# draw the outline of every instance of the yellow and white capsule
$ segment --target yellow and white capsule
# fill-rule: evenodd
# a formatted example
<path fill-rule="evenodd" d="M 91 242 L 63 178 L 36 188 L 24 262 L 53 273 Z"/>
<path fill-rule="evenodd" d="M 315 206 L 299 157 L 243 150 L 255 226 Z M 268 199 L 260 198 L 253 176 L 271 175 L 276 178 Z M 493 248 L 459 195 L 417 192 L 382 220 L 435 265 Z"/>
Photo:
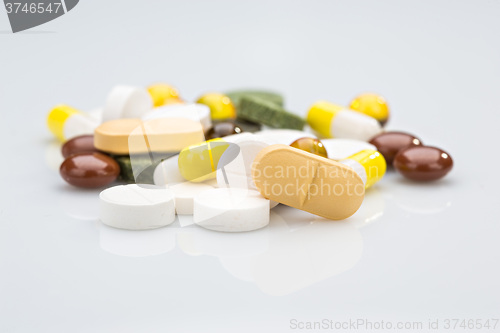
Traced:
<path fill-rule="evenodd" d="M 49 113 L 47 119 L 47 124 L 49 129 L 60 141 L 64 142 L 76 136 L 88 134 L 93 134 L 94 130 L 99 124 L 99 120 L 95 117 L 84 113 L 67 105 L 56 105 Z"/>
<path fill-rule="evenodd" d="M 367 141 L 377 134 L 381 133 L 382 129 L 378 121 L 371 117 L 366 115 L 326 101 L 318 101 L 310 107 L 307 117 L 307 121 L 310 126 L 323 137 L 330 138 L 343 138 Z"/>
<path fill-rule="evenodd" d="M 352 155 L 347 158 L 340 161 L 340 163 L 347 165 L 353 168 L 355 172 L 359 175 L 365 184 L 365 188 L 369 188 L 380 180 L 385 175 L 386 169 L 386 162 L 382 154 L 375 150 L 367 149 Z"/>

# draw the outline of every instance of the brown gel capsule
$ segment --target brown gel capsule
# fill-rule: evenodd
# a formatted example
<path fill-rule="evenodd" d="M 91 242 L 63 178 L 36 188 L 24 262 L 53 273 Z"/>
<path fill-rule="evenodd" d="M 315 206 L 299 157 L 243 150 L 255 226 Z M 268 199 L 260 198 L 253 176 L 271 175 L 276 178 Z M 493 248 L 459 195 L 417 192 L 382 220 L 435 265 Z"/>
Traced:
<path fill-rule="evenodd" d="M 407 178 L 418 181 L 430 181 L 439 179 L 445 176 L 453 167 L 453 161 L 450 155 L 444 151 L 436 147 L 420 146 L 413 147 L 410 147 L 400 151 L 396 156 L 394 160 L 394 166 L 398 172 Z"/>
<path fill-rule="evenodd" d="M 116 161 L 109 156 L 99 153 L 79 153 L 69 157 L 61 164 L 60 173 L 63 179 L 70 184 L 74 186 L 88 188 L 98 188 L 107 185 L 115 180 L 118 176 L 120 172 L 120 168 Z"/>
<path fill-rule="evenodd" d="M 80 153 L 84 153 L 99 152 L 94 146 L 94 135 L 81 135 L 83 136 L 78 136 L 71 139 L 64 144 L 61 149 L 63 157 L 66 158 L 74 154 Z"/>
<path fill-rule="evenodd" d="M 214 124 L 214 126 L 207 132 L 206 136 L 206 140 L 214 139 L 217 138 L 221 138 L 229 135 L 238 134 L 243 132 L 241 128 L 234 123 L 232 122 L 221 122 Z"/>
<path fill-rule="evenodd" d="M 420 139 L 408 133 L 393 131 L 382 133 L 372 138 L 369 142 L 370 143 L 377 147 L 377 149 L 384 157 L 388 165 L 392 165 L 395 157 L 398 152 L 403 149 L 412 146 L 419 146 L 423 144 Z"/>

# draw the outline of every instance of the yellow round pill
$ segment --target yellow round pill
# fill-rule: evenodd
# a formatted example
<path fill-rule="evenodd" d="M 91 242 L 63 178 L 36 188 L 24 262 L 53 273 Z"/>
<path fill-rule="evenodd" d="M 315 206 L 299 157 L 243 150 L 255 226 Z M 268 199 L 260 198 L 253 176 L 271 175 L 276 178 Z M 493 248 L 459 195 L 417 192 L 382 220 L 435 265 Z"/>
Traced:
<path fill-rule="evenodd" d="M 47 124 L 50 131 L 61 141 L 65 141 L 66 139 L 64 135 L 64 125 L 67 119 L 73 115 L 81 112 L 67 105 L 56 105 L 49 113 L 47 119 Z"/>
<path fill-rule="evenodd" d="M 174 87 L 170 85 L 162 83 L 158 83 L 160 84 L 155 84 L 148 87 L 147 89 L 153 100 L 154 107 L 157 107 L 170 104 L 183 103 L 183 102 L 179 96 L 178 90 Z"/>
<path fill-rule="evenodd" d="M 204 104 L 210 108 L 211 112 L 211 117 L 213 120 L 217 120 L 232 119 L 236 118 L 236 112 L 235 107 L 228 96 L 218 93 L 208 93 L 201 96 L 197 101 L 197 103 Z"/>
<path fill-rule="evenodd" d="M 377 119 L 383 127 L 388 120 L 390 113 L 388 105 L 385 99 L 380 95 L 373 93 L 365 93 L 360 95 L 359 95 L 352 100 L 350 104 L 350 108 L 354 110 L 362 113 Z"/>

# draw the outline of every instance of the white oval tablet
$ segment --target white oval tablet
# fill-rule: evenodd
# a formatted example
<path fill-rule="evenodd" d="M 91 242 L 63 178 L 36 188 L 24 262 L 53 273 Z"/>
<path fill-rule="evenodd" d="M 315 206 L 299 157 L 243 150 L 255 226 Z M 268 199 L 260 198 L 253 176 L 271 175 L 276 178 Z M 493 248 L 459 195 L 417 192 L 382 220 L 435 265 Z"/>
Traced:
<path fill-rule="evenodd" d="M 318 138 L 313 134 L 308 132 L 296 130 L 286 129 L 271 129 L 267 130 L 262 130 L 253 134 L 260 136 L 270 144 L 281 144 L 290 145 L 296 140 L 303 137 Z"/>
<path fill-rule="evenodd" d="M 270 208 L 269 201 L 261 196 L 259 192 L 251 190 L 232 188 L 230 189 L 218 188 L 201 192 L 194 199 L 194 222 L 199 225 L 207 229 L 226 232 L 241 232 L 259 229 L 269 224 Z"/>
<path fill-rule="evenodd" d="M 146 88 L 129 86 L 115 86 L 109 94 L 102 112 L 102 121 L 105 122 L 111 120 L 123 118 L 140 118 L 147 112 L 153 108 L 153 102 L 151 97 Z"/>
<path fill-rule="evenodd" d="M 175 219 L 175 214 L 174 197 L 171 190 L 153 185 L 142 185 L 131 184 L 115 186 L 107 189 L 100 193 L 100 220 L 105 224 L 112 227 L 131 230 L 141 230 L 159 228 L 171 224 Z"/>
<path fill-rule="evenodd" d="M 210 114 L 210 108 L 203 104 L 191 103 L 193 104 L 175 104 L 167 105 L 155 108 L 145 114 L 142 118 L 142 120 L 148 120 L 160 118 L 184 118 L 200 122 L 202 126 L 205 131 L 211 128 L 212 124 Z"/>
<path fill-rule="evenodd" d="M 329 158 L 335 160 L 341 160 L 349 157 L 363 150 L 368 150 L 366 149 L 374 150 L 378 150 L 375 146 L 367 142 L 359 140 L 351 139 L 336 138 L 334 139 L 321 139 L 321 140 L 327 152 Z"/>
<path fill-rule="evenodd" d="M 193 215 L 193 203 L 194 197 L 204 191 L 213 189 L 213 187 L 209 185 L 202 183 L 184 182 L 182 183 L 176 184 L 169 187 L 172 191 L 174 195 L 175 201 L 175 208 L 178 215 Z"/>

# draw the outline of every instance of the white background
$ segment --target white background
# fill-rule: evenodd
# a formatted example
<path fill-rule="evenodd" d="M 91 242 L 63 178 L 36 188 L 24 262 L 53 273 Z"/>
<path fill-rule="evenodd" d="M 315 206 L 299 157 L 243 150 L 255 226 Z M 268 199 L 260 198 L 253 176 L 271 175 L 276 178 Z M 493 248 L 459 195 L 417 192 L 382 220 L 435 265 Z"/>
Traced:
<path fill-rule="evenodd" d="M 342 320 L 365 318 L 375 321 L 423 321 L 439 318 L 443 330 L 445 318 L 486 319 L 500 317 L 500 273 L 498 149 L 500 78 L 500 1 L 260 1 L 84 1 L 63 17 L 23 33 L 11 34 L 6 13 L 0 12 L 0 118 L 2 150 L 0 204 L 0 332 L 258 332 L 292 332 L 290 321 Z M 45 125 L 46 114 L 54 104 L 66 103 L 85 111 L 101 105 L 114 84 L 148 85 L 159 80 L 176 85 L 185 99 L 192 100 L 204 92 L 250 87 L 276 89 L 284 94 L 288 108 L 304 116 L 309 105 L 319 98 L 346 105 L 356 94 L 366 91 L 380 92 L 388 99 L 393 114 L 387 128 L 413 132 L 427 144 L 439 146 L 451 154 L 456 166 L 444 180 L 429 184 L 412 183 L 393 172 L 366 194 L 366 201 L 356 216 L 342 222 L 324 222 L 300 211 L 277 207 L 269 228 L 244 235 L 221 234 L 175 224 L 161 230 L 135 233 L 102 227 L 96 217 L 98 191 L 84 191 L 67 186 L 57 174 L 58 149 Z"/>

